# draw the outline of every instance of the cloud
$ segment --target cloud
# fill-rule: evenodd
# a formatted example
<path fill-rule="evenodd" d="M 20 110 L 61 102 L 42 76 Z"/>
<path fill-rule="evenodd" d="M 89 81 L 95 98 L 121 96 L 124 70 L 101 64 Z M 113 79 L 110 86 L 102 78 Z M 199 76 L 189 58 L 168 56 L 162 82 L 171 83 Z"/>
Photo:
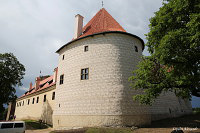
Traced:
<path fill-rule="evenodd" d="M 29 83 L 34 81 L 35 77 L 39 76 L 41 70 L 42 75 L 53 74 L 53 69 L 57 67 L 58 61 L 58 55 L 54 52 L 73 38 L 74 30 L 74 16 L 79 13 L 84 16 L 84 26 L 102 7 L 101 0 L 91 1 L 93 0 L 61 0 L 57 1 L 53 0 L 18 0 L 6 1 L 0 0 L 1 4 L 0 5 L 0 52 L 3 53 L 8 52 L 12 52 L 25 67 L 26 69 L 26 74 L 23 80 L 23 87 L 17 88 L 17 95 L 19 96 L 25 92 L 29 87 Z M 148 33 L 149 18 L 153 16 L 154 12 L 158 10 L 162 3 L 162 0 L 141 0 L 104 0 L 104 6 L 109 13 L 130 33 L 134 34 L 142 38 L 146 42 L 144 34 Z M 145 49 L 144 54 L 149 54 Z"/>
<path fill-rule="evenodd" d="M 18 89 L 24 92 L 28 91 L 30 89 L 28 88 L 27 88 L 23 86 Z"/>

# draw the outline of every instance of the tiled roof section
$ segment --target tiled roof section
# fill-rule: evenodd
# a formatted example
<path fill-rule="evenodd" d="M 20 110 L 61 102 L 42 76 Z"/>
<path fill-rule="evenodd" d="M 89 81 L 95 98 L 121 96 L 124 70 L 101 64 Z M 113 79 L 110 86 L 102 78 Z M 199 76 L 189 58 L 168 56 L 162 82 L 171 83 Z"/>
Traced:
<path fill-rule="evenodd" d="M 108 31 L 119 31 L 126 32 L 123 28 L 104 8 L 102 8 L 89 22 L 85 25 L 83 29 L 83 33 L 79 38 L 96 33 Z"/>
<path fill-rule="evenodd" d="M 23 97 L 34 93 L 45 89 L 56 84 L 55 80 L 54 82 L 53 79 L 53 74 L 52 76 L 48 76 L 50 77 L 43 79 L 45 80 L 40 81 L 39 86 L 39 87 L 36 91 L 36 86 L 35 85 L 32 87 L 33 88 L 28 91 L 24 93 L 26 94 L 24 94 L 20 97 L 18 98 L 22 98 Z"/>

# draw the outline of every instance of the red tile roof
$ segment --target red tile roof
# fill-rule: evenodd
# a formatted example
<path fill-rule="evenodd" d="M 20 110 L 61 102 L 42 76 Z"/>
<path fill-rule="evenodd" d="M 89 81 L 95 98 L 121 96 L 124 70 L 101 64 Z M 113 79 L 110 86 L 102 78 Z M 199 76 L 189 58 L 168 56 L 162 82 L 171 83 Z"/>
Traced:
<path fill-rule="evenodd" d="M 104 8 L 102 8 L 87 24 L 83 27 L 83 33 L 79 38 L 96 33 L 108 31 L 119 31 L 126 32 L 123 28 Z"/>
<path fill-rule="evenodd" d="M 53 74 L 52 76 L 48 76 L 50 77 L 43 79 L 45 80 L 40 81 L 39 86 L 40 86 L 36 91 L 36 86 L 34 85 L 31 90 L 28 91 L 20 97 L 18 98 L 22 98 L 23 97 L 34 93 L 45 89 L 56 84 L 56 82 L 51 80 L 53 80 Z M 53 82 L 50 82 L 51 81 Z"/>

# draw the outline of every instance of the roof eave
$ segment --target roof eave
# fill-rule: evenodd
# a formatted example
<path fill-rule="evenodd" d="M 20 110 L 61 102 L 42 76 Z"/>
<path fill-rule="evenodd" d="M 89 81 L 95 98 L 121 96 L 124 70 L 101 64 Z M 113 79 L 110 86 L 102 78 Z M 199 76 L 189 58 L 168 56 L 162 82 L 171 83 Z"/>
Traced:
<path fill-rule="evenodd" d="M 58 52 L 66 46 L 72 43 L 85 38 L 90 37 L 97 35 L 104 34 L 113 33 L 117 33 L 129 35 L 134 37 L 140 40 L 142 44 L 142 49 L 143 51 L 145 47 L 144 42 L 141 38 L 133 34 L 127 32 L 117 31 L 107 31 L 103 32 L 96 33 L 89 35 L 78 38 L 71 41 L 64 45 L 56 51 L 56 53 L 60 53 Z"/>

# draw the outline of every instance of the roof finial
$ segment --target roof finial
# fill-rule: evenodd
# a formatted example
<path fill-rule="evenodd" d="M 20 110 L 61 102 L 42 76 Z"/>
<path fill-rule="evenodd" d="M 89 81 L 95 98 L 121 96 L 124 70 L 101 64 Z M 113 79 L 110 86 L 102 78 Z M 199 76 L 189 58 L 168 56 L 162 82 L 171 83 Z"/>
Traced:
<path fill-rule="evenodd" d="M 102 9 L 104 5 L 104 4 L 102 0 Z"/>

